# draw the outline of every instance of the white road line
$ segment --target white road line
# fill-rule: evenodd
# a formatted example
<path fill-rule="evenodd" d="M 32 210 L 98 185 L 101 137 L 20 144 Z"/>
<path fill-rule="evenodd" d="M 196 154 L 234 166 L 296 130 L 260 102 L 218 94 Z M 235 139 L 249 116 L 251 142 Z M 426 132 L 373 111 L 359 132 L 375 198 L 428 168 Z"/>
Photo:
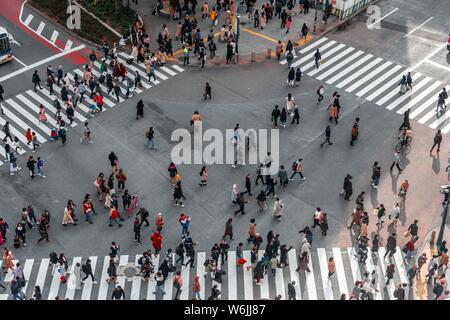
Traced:
<path fill-rule="evenodd" d="M 350 265 L 352 273 L 353 281 L 352 283 L 354 283 L 361 280 L 361 275 L 359 265 L 357 258 L 356 256 L 355 258 L 356 253 L 355 248 L 351 247 L 347 248 L 348 257 L 350 262 Z"/>
<path fill-rule="evenodd" d="M 347 49 L 335 56 L 329 60 L 323 65 L 321 65 L 319 69 L 315 69 L 311 71 L 306 75 L 310 76 L 313 76 L 318 73 L 329 67 L 333 66 L 334 63 L 340 59 L 347 55 L 354 50 L 356 50 L 352 47 L 348 47 Z"/>
<path fill-rule="evenodd" d="M 185 266 L 181 266 L 181 275 L 183 283 L 182 288 L 182 290 L 180 296 L 180 300 L 189 300 L 190 280 L 190 266 L 188 267 Z"/>
<path fill-rule="evenodd" d="M 263 299 L 270 299 L 269 288 L 268 283 L 268 279 L 269 275 L 271 272 L 269 271 L 260 281 L 260 285 L 259 285 L 261 292 L 260 298 Z M 264 250 L 259 250 L 258 253 L 258 259 L 262 259 L 261 258 L 264 254 Z"/>
<path fill-rule="evenodd" d="M 153 276 L 153 280 L 148 282 L 147 295 L 147 300 L 156 300 L 156 295 L 152 292 L 155 292 L 156 288 L 156 281 Z M 158 269 L 159 265 L 159 255 L 155 257 L 156 256 L 152 255 L 152 262 L 156 270 Z"/>
<path fill-rule="evenodd" d="M 420 28 L 433 18 L 434 17 L 431 17 L 429 18 L 424 22 L 415 28 L 411 30 L 411 31 L 404 35 L 405 39 L 407 37 Z"/>
<path fill-rule="evenodd" d="M 41 21 L 39 25 L 37 30 L 36 31 L 37 34 L 40 35 L 41 35 L 42 32 L 45 26 L 45 23 Z"/>
<path fill-rule="evenodd" d="M 411 108 L 419 102 L 425 98 L 436 89 L 441 86 L 442 83 L 439 81 L 434 81 L 431 85 L 427 86 L 424 90 L 417 95 L 404 106 L 398 110 L 397 111 L 398 114 L 402 114 L 407 110 Z"/>
<path fill-rule="evenodd" d="M 316 41 L 304 48 L 299 51 L 298 53 L 301 54 L 305 53 L 309 51 L 328 39 L 329 38 L 323 37 L 321 38 L 320 38 Z M 279 63 L 283 65 L 287 63 L 287 61 L 288 60 L 284 59 Z"/>
<path fill-rule="evenodd" d="M 392 110 L 398 106 L 399 104 L 408 99 L 412 99 L 417 91 L 434 79 L 429 77 L 425 77 L 427 78 L 421 79 L 421 81 L 414 86 L 412 91 L 410 90 L 403 94 L 386 107 L 386 109 L 391 110 Z"/>
<path fill-rule="evenodd" d="M 82 291 L 81 300 L 90 300 L 93 282 L 90 276 L 84 282 Z M 96 265 L 97 261 L 97 256 L 92 256 L 88 258 L 91 260 L 91 268 L 94 275 L 95 276 Z M 101 276 L 97 279 L 99 283 L 103 283 L 102 282 Z M 82 278 L 86 275 L 82 272 L 81 273 Z M 106 258 L 104 259 L 108 258 L 108 262 L 109 261 L 109 257 L 104 257 Z"/>
<path fill-rule="evenodd" d="M 398 246 L 397 249 L 394 255 L 395 265 L 396 263 L 396 269 L 399 275 L 401 283 L 405 283 L 408 284 L 409 282 L 406 275 L 407 271 L 403 262 L 402 253 L 401 255 L 401 250 Z M 405 291 L 406 295 L 407 300 L 409 296 L 409 287 L 407 287 Z"/>
<path fill-rule="evenodd" d="M 40 261 L 40 266 L 38 271 L 37 278 L 35 284 L 35 286 L 40 286 L 38 287 L 42 290 L 40 291 L 43 292 L 44 287 L 48 269 L 49 267 L 50 260 L 47 258 L 45 258 Z M 56 269 L 55 272 L 56 274 Z"/>
<path fill-rule="evenodd" d="M 428 55 L 417 63 L 417 64 L 410 69 L 410 70 L 414 70 L 415 69 L 425 62 L 427 61 L 436 54 L 444 48 L 448 44 L 444 43 L 435 50 Z"/>
<path fill-rule="evenodd" d="M 39 107 L 32 102 L 21 94 L 19 94 L 15 97 L 23 103 L 28 106 L 39 116 Z M 57 126 L 57 122 L 46 112 L 47 121 L 54 127 L 56 128 Z M 38 127 L 40 127 L 44 124 L 42 124 Z"/>
<path fill-rule="evenodd" d="M 365 76 L 353 84 L 353 85 L 346 89 L 347 92 L 351 92 L 353 91 L 374 77 L 382 71 L 388 67 L 392 64 L 392 63 L 388 61 L 383 64 Z"/>
<path fill-rule="evenodd" d="M 413 119 L 425 110 L 432 104 L 437 103 L 437 99 L 438 100 L 436 96 L 433 96 L 425 102 L 419 107 L 414 110 L 410 115 L 410 119 Z M 423 124 L 436 115 L 436 114 L 435 110 L 434 105 L 429 112 L 424 116 L 417 121 L 422 124 Z"/>
<path fill-rule="evenodd" d="M 450 130 L 450 123 L 448 123 L 448 124 L 441 129 L 441 130 L 443 134 L 447 134 Z"/>
<path fill-rule="evenodd" d="M 142 85 L 145 89 L 147 89 L 151 88 L 151 85 L 144 81 L 141 81 Z M 101 75 L 100 72 L 96 70 L 93 67 L 92 72 L 98 79 Z M 100 70 L 101 65 L 100 64 L 100 63 L 96 61 L 94 64 L 94 66 Z M 142 90 L 136 87 L 135 90 L 135 92 L 139 94 L 140 92 L 141 94 Z M 127 72 L 127 78 L 129 78 L 133 80 L 134 81 L 133 77 L 132 79 L 129 72 Z M 107 88 L 105 86 L 101 85 L 103 90 L 107 92 Z"/>
<path fill-rule="evenodd" d="M 129 256 L 127 255 L 120 255 L 119 263 L 119 267 L 122 266 L 126 265 L 128 262 Z M 125 276 L 118 276 L 117 279 L 118 284 L 116 285 L 120 285 L 125 291 Z"/>
<path fill-rule="evenodd" d="M 175 76 L 177 74 L 165 66 L 162 66 L 161 65 L 160 70 L 162 70 L 171 76 Z"/>
<path fill-rule="evenodd" d="M 384 59 L 378 58 L 375 59 L 361 69 L 354 73 L 350 76 L 345 79 L 345 80 L 341 82 L 336 85 L 339 88 L 341 88 L 348 84 L 358 77 L 365 73 L 373 67 L 383 60 Z"/>
<path fill-rule="evenodd" d="M 368 246 L 368 253 L 366 262 L 367 268 L 367 273 L 368 271 L 370 275 L 374 269 L 375 270 L 377 267 L 373 264 L 372 257 L 372 253 L 370 248 Z M 380 281 L 382 281 L 380 278 L 380 271 L 379 273 L 376 269 L 378 278 L 377 281 L 377 286 L 378 292 L 375 293 L 375 300 L 382 300 L 382 298 L 380 286 Z"/>
<path fill-rule="evenodd" d="M 335 263 L 336 268 L 336 272 L 339 288 L 340 294 L 345 294 L 347 298 L 348 296 L 349 298 L 349 294 L 345 273 L 345 271 L 342 259 L 341 249 L 339 248 L 333 248 L 332 250 L 333 256 Z"/>
<path fill-rule="evenodd" d="M 172 300 L 173 298 L 173 283 L 175 272 L 171 272 L 173 273 L 169 273 L 168 277 L 165 282 L 165 286 L 164 286 L 166 293 L 163 297 L 163 300 Z M 175 261 L 175 255 L 173 252 L 172 256 L 174 261 Z"/>
<path fill-rule="evenodd" d="M 14 109 L 29 120 L 37 127 L 44 132 L 45 132 L 49 137 L 51 133 L 51 129 L 50 129 L 43 124 L 40 124 L 36 116 L 32 115 L 13 100 L 9 98 L 6 102 L 11 105 Z M 39 135 L 37 131 L 32 129 L 32 131 L 36 132 L 37 139 L 41 142 L 45 142 L 47 140 L 46 139 Z"/>
<path fill-rule="evenodd" d="M 325 59 L 325 64 L 328 63 L 326 59 L 327 58 L 331 56 L 336 52 L 340 50 L 346 46 L 343 44 L 339 44 L 339 45 L 333 48 L 328 51 L 328 50 L 324 53 L 322 55 L 322 59 Z M 304 72 L 309 69 L 313 67 L 315 67 L 315 61 L 312 61 L 305 65 L 306 66 L 301 67 L 301 70 Z M 319 69 L 316 68 L 316 70 L 320 70 L 322 64 L 321 63 L 323 62 L 320 62 L 319 67 Z"/>
<path fill-rule="evenodd" d="M 328 84 L 332 84 L 350 72 L 355 69 L 359 66 L 364 63 L 368 60 L 372 58 L 374 56 L 371 54 L 370 54 L 363 56 L 360 60 L 356 61 L 356 62 L 345 69 L 330 79 L 325 82 Z"/>
<path fill-rule="evenodd" d="M 56 109 L 53 105 L 35 93 L 31 90 L 27 90 L 26 93 L 36 101 L 41 104 L 48 110 L 49 110 L 54 114 L 56 115 L 57 110 Z M 74 113 L 75 117 L 79 119 L 81 121 L 86 121 L 86 118 L 85 118 L 78 113 L 80 112 L 75 111 Z M 64 113 L 60 113 L 63 120 L 67 123 L 69 123 L 68 119 Z M 74 127 L 77 125 L 74 121 L 71 126 Z"/>
<path fill-rule="evenodd" d="M 108 105 L 110 107 L 114 107 L 115 105 L 116 104 L 104 96 L 106 95 L 104 93 L 103 102 L 104 100 L 104 104 Z M 100 77 L 100 73 L 96 70 L 93 67 L 91 70 L 93 75 L 97 77 L 98 78 Z M 102 84 L 100 84 L 100 86 L 103 92 L 106 93 L 107 93 L 108 89 L 107 87 Z M 136 87 L 136 92 L 139 93 L 143 92 L 137 88 Z M 110 95 L 110 97 L 112 92 L 113 94 L 113 91 L 111 91 Z M 123 99 L 122 99 L 123 101 L 125 100 Z"/>
<path fill-rule="evenodd" d="M 300 283 L 297 271 L 296 270 L 297 266 L 298 266 L 296 254 L 296 249 L 292 249 L 288 251 L 288 259 L 290 275 L 290 282 L 295 281 L 295 285 L 296 297 L 297 300 L 301 300 L 302 298 L 300 287 Z"/>
<path fill-rule="evenodd" d="M 381 274 L 383 275 L 383 287 L 384 285 L 386 280 L 385 277 L 386 270 L 386 266 L 384 262 L 384 256 L 386 252 L 386 251 L 385 247 L 380 247 L 378 252 L 379 254 L 379 260 L 380 266 L 382 270 Z M 393 291 L 394 293 L 395 288 L 394 283 L 394 279 L 392 279 L 389 283 L 387 291 L 388 291 L 388 293 L 390 300 L 394 300 Z"/>
<path fill-rule="evenodd" d="M 14 275 L 11 269 L 9 269 L 8 268 L 7 273 L 4 277 L 4 282 L 10 282 L 14 279 Z M 14 268 L 15 266 L 19 261 L 17 260 L 13 260 L 13 264 Z"/>
<path fill-rule="evenodd" d="M 6 109 L 6 104 L 3 105 L 4 114 L 8 117 L 14 122 L 19 125 L 22 129 L 26 131 L 26 130 L 31 127 L 23 121 L 14 114 L 7 108 Z M 9 99 L 5 101 L 7 102 L 6 103 L 10 105 L 14 108 L 22 113 L 23 112 L 27 113 L 30 118 L 32 118 L 29 113 L 24 110 L 13 101 Z M 43 143 L 47 140 L 45 138 L 41 136 L 38 132 L 36 132 L 37 140 L 42 143 Z M 50 135 L 50 131 L 46 131 L 47 135 Z M 36 119 L 35 120 L 38 122 Z"/>
<path fill-rule="evenodd" d="M 371 101 L 382 93 L 390 88 L 395 84 L 395 88 L 397 91 L 398 93 L 398 85 L 402 77 L 402 75 L 406 73 L 407 71 L 408 70 L 403 70 L 402 72 L 394 77 L 390 81 L 386 83 L 381 87 L 364 99 Z"/>
<path fill-rule="evenodd" d="M 381 105 L 382 105 L 394 97 L 397 96 L 397 97 L 401 95 L 399 92 L 399 85 L 400 79 L 393 79 L 393 81 L 396 80 L 396 84 L 393 88 L 389 88 L 392 90 L 388 93 L 384 94 L 384 95 L 381 99 L 376 102 L 376 104 Z M 417 82 L 417 78 L 421 77 L 422 75 L 418 73 L 413 75 Z"/>
<path fill-rule="evenodd" d="M 174 64 L 170 66 L 173 66 L 171 67 L 180 72 L 182 72 L 184 71 L 184 69 L 175 64 Z"/>
<path fill-rule="evenodd" d="M 48 297 L 47 300 L 54 300 L 57 295 L 58 295 L 60 284 L 61 284 L 60 275 L 57 269 L 59 268 L 57 267 L 54 274 L 52 278 L 51 284 Z"/>
<path fill-rule="evenodd" d="M 54 30 L 51 37 L 50 41 L 54 43 L 55 43 L 56 40 L 59 34 L 59 32 L 55 30 Z"/>
<path fill-rule="evenodd" d="M 115 106 L 115 103 L 105 97 L 103 98 L 104 104 L 105 104 L 112 108 L 113 107 Z M 89 104 L 94 103 L 92 99 L 89 98 L 90 94 L 90 90 L 88 87 L 85 95 L 86 99 L 89 103 Z M 83 76 L 83 72 L 81 70 L 77 69 L 75 69 L 74 72 L 78 74 L 81 78 L 82 80 Z M 120 103 L 126 100 L 122 98 L 119 93 L 119 103 Z M 107 93 L 107 89 L 104 87 L 102 87 L 102 91 L 106 89 L 106 93 Z M 104 106 L 103 111 L 106 111 L 106 109 Z M 113 91 L 110 92 L 113 93 Z M 86 93 L 89 92 L 89 94 Z M 105 95 L 106 97 L 106 94 Z"/>
<path fill-rule="evenodd" d="M 79 108 L 84 112 L 88 114 L 90 110 L 88 106 L 90 104 L 94 102 L 90 99 L 89 100 L 89 96 L 86 91 L 83 102 L 78 102 L 77 107 L 74 109 Z M 69 73 L 67 73 L 68 76 L 71 81 L 75 80 L 74 79 L 73 75 Z M 47 96 L 51 98 L 52 97 L 48 95 L 48 90 L 47 92 Z M 107 108 L 103 108 L 103 111 L 107 110 L 105 109 Z M 73 91 L 70 92 L 73 93 Z M 84 104 L 86 103 L 87 105 Z"/>
<path fill-rule="evenodd" d="M 236 252 L 234 251 L 229 251 L 228 254 L 228 269 L 227 267 L 228 275 L 227 274 L 228 281 L 228 300 L 237 300 L 237 284 L 236 263 Z"/>
<path fill-rule="evenodd" d="M 197 258 L 196 265 L 197 263 L 196 273 L 199 277 L 200 287 L 200 297 L 203 301 L 204 300 L 205 294 L 205 276 L 204 278 L 205 269 L 204 265 L 205 259 L 205 252 L 200 252 L 198 253 L 197 254 Z"/>
<path fill-rule="evenodd" d="M 373 23 L 370 25 L 366 27 L 369 29 L 370 29 L 376 24 L 385 18 L 393 13 L 399 9 L 397 8 L 394 9 L 390 12 L 384 16 L 377 20 Z"/>
<path fill-rule="evenodd" d="M 24 133 L 20 132 L 10 123 L 9 128 L 10 128 L 10 132 L 14 135 L 12 136 L 18 137 L 18 138 L 24 145 L 30 149 L 32 148 L 31 146 L 27 144 L 27 141 L 25 137 Z M 0 123 L 3 127 L 5 125 L 6 121 L 4 118 L 0 117 Z M 19 151 L 20 154 L 21 151 Z M 4 135 L 3 132 L 2 134 Z M 20 150 L 22 149 L 18 149 Z"/>
<path fill-rule="evenodd" d="M 425 61 L 425 62 L 430 64 L 434 66 L 444 70 L 448 72 L 450 72 L 450 68 L 442 65 L 433 61 L 432 61 L 428 59 L 426 60 Z"/>
<path fill-rule="evenodd" d="M 108 279 L 107 269 L 108 270 L 110 258 L 109 256 L 105 256 L 104 259 L 103 265 L 100 277 L 97 280 L 100 285 L 99 288 L 98 296 L 97 300 L 106 300 L 108 291 L 109 284 L 106 280 Z"/>
<path fill-rule="evenodd" d="M 27 65 L 20 60 L 15 56 L 13 56 L 14 60 L 15 60 L 21 64 L 22 66 L 27 67 Z"/>
<path fill-rule="evenodd" d="M 432 106 L 430 111 L 418 121 L 419 123 L 423 124 L 433 117 L 433 116 L 436 117 L 437 96 L 433 96 L 425 103 L 424 104 L 426 107 L 432 103 L 436 104 Z M 444 113 L 446 114 L 442 115 L 430 124 L 428 127 L 432 129 L 435 129 L 446 120 L 450 117 L 450 113 Z M 447 86 L 446 89 L 447 91 L 450 90 L 450 86 Z"/>
<path fill-rule="evenodd" d="M 130 297 L 130 300 L 139 300 L 141 286 L 142 278 L 140 275 L 136 275 L 133 279 L 132 281 L 132 285 Z M 135 258 L 135 265 L 138 266 L 139 266 L 138 261 L 142 255 L 143 254 L 137 254 Z M 150 279 L 146 280 L 150 282 Z"/>
<path fill-rule="evenodd" d="M 318 257 L 319 261 L 320 271 L 322 282 L 325 300 L 333 300 L 333 292 L 332 288 L 331 281 L 328 277 L 328 271 L 327 258 L 326 253 L 324 248 L 317 248 Z"/>
<path fill-rule="evenodd" d="M 6 75 L 1 78 L 0 77 L 0 82 L 2 82 L 25 72 L 36 69 L 36 67 L 37 67 L 41 65 L 46 64 L 51 61 L 62 57 L 69 54 L 80 50 L 86 47 L 84 46 L 86 45 L 81 45 L 66 51 L 64 51 L 39 61 L 21 69 L 15 71 Z"/>
<path fill-rule="evenodd" d="M 312 60 L 314 64 L 314 55 L 312 54 L 310 54 L 292 63 L 291 67 L 295 67 L 300 66 L 301 70 L 304 71 L 303 66 L 301 66 L 302 63 L 308 61 L 308 60 Z M 337 42 L 333 40 L 332 40 L 319 48 L 319 50 L 321 53 L 325 51 L 328 48 L 336 44 Z"/>
<path fill-rule="evenodd" d="M 398 65 L 395 65 L 386 72 L 380 77 L 379 77 L 374 81 L 364 87 L 363 89 L 356 93 L 356 95 L 360 97 L 362 96 L 371 90 L 384 81 L 393 74 L 397 72 L 398 70 L 402 69 L 402 67 Z"/>
<path fill-rule="evenodd" d="M 283 272 L 284 274 L 284 269 L 282 268 L 277 268 L 275 276 L 276 290 L 276 294 L 277 296 L 280 295 L 282 300 L 285 300 L 286 298 L 285 288 L 284 277 Z"/>
<path fill-rule="evenodd" d="M 364 52 L 360 50 L 350 56 L 344 60 L 337 64 L 332 68 L 316 77 L 317 80 L 322 80 L 327 77 L 329 76 L 338 70 L 364 53 Z"/>
<path fill-rule="evenodd" d="M 64 46 L 64 51 L 70 50 L 73 44 L 74 43 L 70 40 L 69 39 L 66 43 L 65 48 Z"/>
<path fill-rule="evenodd" d="M 215 281 L 212 281 L 212 283 L 211 287 L 213 287 L 215 284 L 217 287 L 217 289 L 221 291 L 221 288 L 222 284 Z M 221 266 L 222 265 L 221 262 L 222 260 L 220 255 L 218 261 L 217 267 L 216 265 L 217 270 L 221 270 L 222 269 Z"/>
<path fill-rule="evenodd" d="M 83 257 L 74 257 L 72 263 L 73 264 L 69 267 L 70 269 L 70 275 L 67 280 L 67 286 L 65 299 L 73 300 L 75 295 L 76 290 L 76 278 L 74 274 L 74 269 L 77 263 L 81 264 L 82 258 Z M 80 277 L 81 275 L 82 271 L 80 269 Z M 72 280 L 72 278 L 75 279 L 75 280 Z"/>
<path fill-rule="evenodd" d="M 32 20 L 34 16 L 31 14 L 29 14 L 24 22 L 24 23 L 27 27 L 31 21 Z"/>
<path fill-rule="evenodd" d="M 243 253 L 243 258 L 247 261 L 245 265 L 243 266 L 244 284 L 244 296 L 245 300 L 253 300 L 253 284 L 252 269 L 248 270 L 247 271 L 247 266 L 251 266 L 251 254 L 249 250 L 244 250 Z"/>
<path fill-rule="evenodd" d="M 308 300 L 317 300 L 317 291 L 314 276 L 314 272 L 312 262 L 312 257 L 310 253 L 308 264 L 308 265 L 310 272 L 306 272 L 305 271 L 308 296 Z"/>
<path fill-rule="evenodd" d="M 22 290 L 24 293 L 25 294 L 26 294 L 32 269 L 34 263 L 34 259 L 26 259 L 23 269 L 25 280 L 26 280 L 25 285 Z"/>

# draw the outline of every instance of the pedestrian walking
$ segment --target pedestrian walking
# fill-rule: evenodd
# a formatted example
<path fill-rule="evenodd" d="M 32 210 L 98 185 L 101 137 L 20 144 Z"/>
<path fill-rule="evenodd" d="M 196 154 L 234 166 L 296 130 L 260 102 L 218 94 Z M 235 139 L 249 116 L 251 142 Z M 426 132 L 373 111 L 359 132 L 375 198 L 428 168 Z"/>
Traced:
<path fill-rule="evenodd" d="M 327 142 L 328 142 L 328 145 L 332 145 L 333 144 L 330 140 L 331 134 L 331 129 L 330 125 L 327 125 L 327 126 L 325 130 L 325 141 L 320 144 L 321 147 L 323 147 L 323 144 Z"/>
<path fill-rule="evenodd" d="M 143 99 L 139 100 L 136 106 L 137 113 L 136 114 L 136 120 L 139 120 L 139 118 L 143 118 L 144 116 L 144 105 L 142 100 Z"/>
<path fill-rule="evenodd" d="M 273 108 L 271 119 L 274 124 L 275 128 L 276 127 L 279 125 L 277 124 L 278 118 L 279 118 L 281 113 L 279 109 L 278 105 L 275 105 L 274 110 Z"/>
<path fill-rule="evenodd" d="M 318 47 L 315 53 L 314 52 L 314 57 L 316 68 L 318 69 L 320 64 L 322 63 L 321 58 L 322 57 L 320 52 Z"/>
<path fill-rule="evenodd" d="M 378 186 L 381 174 L 381 168 L 378 164 L 378 161 L 375 161 L 372 168 L 372 172 L 371 183 L 373 188 L 377 190 Z"/>
<path fill-rule="evenodd" d="M 37 86 L 39 86 L 39 89 L 42 90 L 41 84 L 41 80 L 40 78 L 37 70 L 35 70 L 32 77 L 32 81 L 34 85 L 34 89 L 35 93 L 37 90 Z"/>
<path fill-rule="evenodd" d="M 318 105 L 323 99 L 324 97 L 324 91 L 325 93 L 323 85 L 320 85 L 316 92 L 318 96 L 318 102 L 317 100 Z"/>
<path fill-rule="evenodd" d="M 182 291 L 183 281 L 181 274 L 181 271 L 177 271 L 175 274 L 173 281 L 173 285 L 176 290 L 174 300 L 179 300 L 180 295 Z"/>
<path fill-rule="evenodd" d="M 229 235 L 229 241 L 232 241 L 233 239 L 233 228 L 232 223 L 233 219 L 231 218 L 229 218 L 226 223 L 225 228 L 224 234 L 222 238 L 225 239 L 227 235 L 228 237 Z"/>
<path fill-rule="evenodd" d="M 331 256 L 328 260 L 327 266 L 328 270 L 328 279 L 330 280 L 332 275 L 335 273 L 336 267 L 333 256 L 332 258 Z"/>
<path fill-rule="evenodd" d="M 440 147 L 442 140 L 442 136 L 441 131 L 439 128 L 435 135 L 433 141 L 434 139 L 434 142 L 430 150 L 430 154 L 431 154 L 435 146 L 437 146 L 437 150 L 438 154 L 440 151 Z"/>
<path fill-rule="evenodd" d="M 359 132 L 359 118 L 356 118 L 356 120 L 352 128 L 351 133 L 351 138 L 350 145 L 353 146 L 355 141 L 358 140 Z"/>
<path fill-rule="evenodd" d="M 156 230 L 151 236 L 150 239 L 155 250 L 155 256 L 159 255 L 159 254 L 161 250 L 163 238 L 160 233 L 160 232 Z"/>
<path fill-rule="evenodd" d="M 391 171 L 392 173 L 394 166 L 396 166 L 400 174 L 403 170 L 403 168 L 402 170 L 399 164 L 400 164 L 401 158 L 400 154 L 396 151 L 395 151 L 393 156 L 393 160 L 392 164 L 390 168 L 390 173 Z"/>
<path fill-rule="evenodd" d="M 301 159 L 299 159 L 293 163 L 292 168 L 293 172 L 289 180 L 289 181 L 293 181 L 294 176 L 297 174 L 300 176 L 301 180 L 302 181 L 306 180 L 306 179 L 303 174 L 303 159 L 299 158 Z"/>

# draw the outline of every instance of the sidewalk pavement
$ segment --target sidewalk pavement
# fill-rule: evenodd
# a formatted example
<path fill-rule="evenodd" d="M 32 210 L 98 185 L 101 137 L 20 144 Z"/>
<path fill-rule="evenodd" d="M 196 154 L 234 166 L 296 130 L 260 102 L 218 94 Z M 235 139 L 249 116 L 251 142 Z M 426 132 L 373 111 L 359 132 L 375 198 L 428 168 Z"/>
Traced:
<path fill-rule="evenodd" d="M 240 14 L 240 34 L 238 46 L 239 50 L 239 60 L 234 62 L 242 63 L 253 62 L 251 55 L 253 51 L 256 56 L 256 61 L 267 59 L 267 49 L 271 49 L 271 56 L 275 57 L 275 46 L 280 39 L 285 45 L 289 39 L 296 46 L 302 46 L 336 27 L 340 22 L 337 16 L 329 16 L 326 26 L 322 22 L 323 12 L 318 9 L 317 16 L 317 32 L 313 34 L 315 10 L 310 8 L 309 14 L 300 14 L 298 4 L 293 10 L 295 14 L 293 20 L 289 34 L 285 34 L 286 30 L 280 28 L 281 20 L 275 17 L 267 24 L 265 29 L 254 28 L 253 22 L 245 13 L 245 6 Z M 167 59 L 173 61 L 182 54 L 181 49 L 181 42 L 174 39 L 175 30 L 179 20 L 171 21 L 169 16 L 163 13 L 157 16 L 151 14 L 157 0 L 140 0 L 137 5 L 131 2 L 130 5 L 140 15 L 144 22 L 144 26 L 151 39 L 151 48 L 156 49 L 156 39 L 159 33 L 162 29 L 162 25 L 166 24 L 173 40 L 173 48 L 174 58 Z M 197 21 L 203 37 L 205 38 L 211 28 L 211 23 L 209 19 L 201 20 L 201 7 L 204 1 L 199 1 L 196 10 Z M 226 43 L 220 43 L 216 40 L 216 58 L 212 60 L 207 59 L 207 63 L 216 65 L 225 63 L 226 47 Z M 222 10 L 219 16 L 219 22 L 216 26 L 212 27 L 214 34 L 218 34 L 226 18 L 226 13 Z M 300 32 L 304 22 L 308 26 L 309 32 L 307 39 L 300 40 Z M 207 0 L 210 11 L 217 1 L 214 0 Z M 255 8 L 260 8 L 266 1 L 258 0 Z"/>
<path fill-rule="evenodd" d="M 415 287 L 414 294 L 414 300 L 434 300 L 433 285 L 428 284 L 426 280 L 426 276 L 428 273 L 428 264 L 432 256 L 437 254 L 438 247 L 436 244 L 436 242 L 440 227 L 437 227 L 430 232 L 429 236 L 425 240 L 424 245 L 420 251 L 416 254 L 415 260 L 425 252 L 427 257 L 427 262 L 423 266 L 420 273 L 419 273 L 414 282 Z M 444 239 L 450 244 L 450 227 L 448 222 L 445 227 L 444 234 Z M 446 290 L 450 290 L 450 268 L 447 268 L 446 275 L 447 285 Z"/>

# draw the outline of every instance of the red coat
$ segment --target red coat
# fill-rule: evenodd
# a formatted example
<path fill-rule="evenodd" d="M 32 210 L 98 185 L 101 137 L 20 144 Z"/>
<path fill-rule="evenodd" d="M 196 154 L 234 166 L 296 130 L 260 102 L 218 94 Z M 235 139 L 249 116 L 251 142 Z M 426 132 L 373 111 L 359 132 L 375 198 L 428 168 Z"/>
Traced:
<path fill-rule="evenodd" d="M 157 250 L 160 250 L 162 245 L 162 237 L 159 232 L 156 231 L 151 237 L 150 239 L 151 239 L 153 247 Z"/>
<path fill-rule="evenodd" d="M 26 132 L 25 136 L 27 141 L 30 142 L 32 140 L 32 136 L 31 131 L 26 131 Z"/>
<path fill-rule="evenodd" d="M 121 62 L 119 66 L 120 68 L 120 75 L 123 77 L 125 77 L 127 72 L 125 65 L 122 63 Z"/>

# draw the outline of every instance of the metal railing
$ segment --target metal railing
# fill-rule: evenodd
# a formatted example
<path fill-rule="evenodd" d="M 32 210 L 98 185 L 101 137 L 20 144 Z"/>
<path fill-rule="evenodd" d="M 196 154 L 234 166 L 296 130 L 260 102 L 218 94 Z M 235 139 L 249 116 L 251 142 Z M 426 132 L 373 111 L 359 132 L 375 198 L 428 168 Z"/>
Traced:
<path fill-rule="evenodd" d="M 344 10 L 339 10 L 340 12 L 339 18 L 342 20 L 355 13 L 368 4 L 374 0 L 360 0 L 359 2 L 348 8 Z"/>

